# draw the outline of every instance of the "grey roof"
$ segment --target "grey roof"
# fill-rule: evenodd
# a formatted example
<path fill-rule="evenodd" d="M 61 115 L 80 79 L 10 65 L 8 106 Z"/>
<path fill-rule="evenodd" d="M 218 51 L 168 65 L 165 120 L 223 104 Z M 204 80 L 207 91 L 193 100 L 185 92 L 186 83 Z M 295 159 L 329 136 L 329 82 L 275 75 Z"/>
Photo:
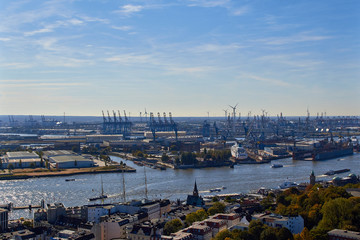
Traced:
<path fill-rule="evenodd" d="M 90 160 L 78 155 L 71 155 L 67 156 L 54 156 L 50 158 L 52 161 L 57 162 L 72 162 L 76 160 L 78 162 L 92 162 L 94 161 Z"/>
<path fill-rule="evenodd" d="M 329 230 L 328 235 L 333 236 L 345 237 L 353 239 L 360 239 L 360 232 L 351 231 L 338 229 L 334 229 L 330 231 Z"/>
<path fill-rule="evenodd" d="M 32 152 L 31 153 L 26 151 L 20 151 L 16 152 L 8 152 L 6 153 L 8 158 L 37 158 L 39 157 L 36 153 Z"/>

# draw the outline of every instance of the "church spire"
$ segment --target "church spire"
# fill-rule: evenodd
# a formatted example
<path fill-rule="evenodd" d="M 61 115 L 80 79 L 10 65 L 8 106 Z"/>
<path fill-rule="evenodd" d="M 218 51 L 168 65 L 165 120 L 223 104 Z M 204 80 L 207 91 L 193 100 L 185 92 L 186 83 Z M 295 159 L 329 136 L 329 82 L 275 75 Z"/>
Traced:
<path fill-rule="evenodd" d="M 193 196 L 199 197 L 199 193 L 197 188 L 196 179 L 195 182 L 193 193 Z"/>

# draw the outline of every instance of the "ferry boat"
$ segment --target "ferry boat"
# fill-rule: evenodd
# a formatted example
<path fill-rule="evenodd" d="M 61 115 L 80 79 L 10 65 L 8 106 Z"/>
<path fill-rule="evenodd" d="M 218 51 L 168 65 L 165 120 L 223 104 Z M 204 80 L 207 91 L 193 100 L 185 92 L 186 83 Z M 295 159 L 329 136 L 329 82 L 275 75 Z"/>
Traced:
<path fill-rule="evenodd" d="M 285 189 L 293 187 L 297 187 L 299 185 L 295 182 L 288 182 L 288 181 L 283 183 L 278 187 L 281 189 Z"/>
<path fill-rule="evenodd" d="M 246 151 L 242 146 L 237 143 L 235 143 L 231 148 L 231 153 L 232 157 L 233 157 L 237 160 L 244 160 L 248 158 L 248 155 Z"/>

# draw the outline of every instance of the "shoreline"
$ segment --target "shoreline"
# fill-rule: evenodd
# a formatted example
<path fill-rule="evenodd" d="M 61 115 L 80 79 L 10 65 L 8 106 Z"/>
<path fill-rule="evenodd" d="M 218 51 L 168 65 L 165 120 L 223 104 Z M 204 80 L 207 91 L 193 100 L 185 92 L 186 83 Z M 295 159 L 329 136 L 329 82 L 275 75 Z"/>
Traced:
<path fill-rule="evenodd" d="M 33 178 L 52 177 L 72 176 L 75 175 L 91 174 L 108 173 L 115 173 L 120 172 L 118 173 L 127 172 L 136 172 L 136 169 L 130 167 L 126 167 L 125 169 L 120 168 L 117 166 L 108 166 L 106 167 L 87 168 L 71 169 L 65 169 L 58 171 L 51 172 L 51 171 L 46 172 L 42 171 L 38 172 L 32 171 L 34 172 L 21 172 L 10 174 L 6 174 L 0 175 L 0 181 L 5 180 L 14 180 L 29 179 Z"/>

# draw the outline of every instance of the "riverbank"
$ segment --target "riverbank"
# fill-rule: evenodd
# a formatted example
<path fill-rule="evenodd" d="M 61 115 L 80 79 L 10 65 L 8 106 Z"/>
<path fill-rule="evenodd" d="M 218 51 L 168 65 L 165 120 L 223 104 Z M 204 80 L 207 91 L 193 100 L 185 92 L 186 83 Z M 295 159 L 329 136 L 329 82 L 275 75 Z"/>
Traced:
<path fill-rule="evenodd" d="M 10 180 L 27 179 L 32 178 L 51 177 L 68 176 L 84 174 L 94 174 L 105 173 L 128 172 L 136 172 L 136 169 L 126 166 L 124 168 L 119 165 L 110 165 L 112 166 L 99 167 L 85 168 L 65 169 L 51 170 L 42 168 L 32 169 L 16 169 L 9 173 L 0 174 L 0 180 Z"/>

